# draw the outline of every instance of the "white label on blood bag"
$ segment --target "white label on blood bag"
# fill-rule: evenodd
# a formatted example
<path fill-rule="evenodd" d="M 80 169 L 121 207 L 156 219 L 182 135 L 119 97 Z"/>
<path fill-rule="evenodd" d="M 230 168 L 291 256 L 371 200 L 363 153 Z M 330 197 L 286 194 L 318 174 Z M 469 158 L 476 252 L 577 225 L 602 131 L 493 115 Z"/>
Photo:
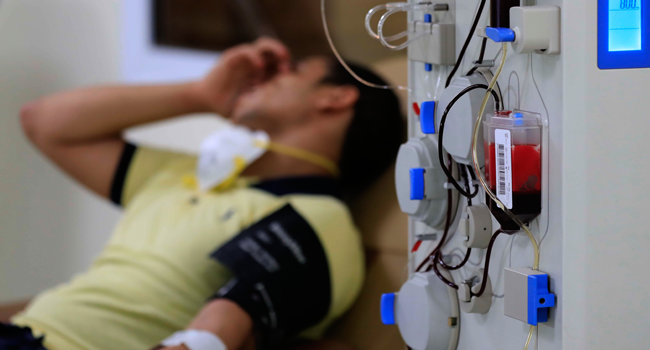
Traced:
<path fill-rule="evenodd" d="M 511 132 L 508 130 L 495 129 L 495 142 L 496 180 L 497 198 L 509 209 L 513 209 L 512 190 L 512 158 L 511 160 L 512 149 Z"/>

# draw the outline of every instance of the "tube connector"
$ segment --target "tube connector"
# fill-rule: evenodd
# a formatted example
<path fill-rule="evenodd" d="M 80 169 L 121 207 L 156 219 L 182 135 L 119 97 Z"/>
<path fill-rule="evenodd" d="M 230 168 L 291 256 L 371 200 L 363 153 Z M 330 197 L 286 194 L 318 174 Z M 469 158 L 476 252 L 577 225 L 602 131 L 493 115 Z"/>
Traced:
<path fill-rule="evenodd" d="M 514 42 L 516 38 L 515 32 L 509 28 L 501 28 L 489 27 L 485 29 L 486 35 L 495 42 L 499 43 L 506 42 Z"/>

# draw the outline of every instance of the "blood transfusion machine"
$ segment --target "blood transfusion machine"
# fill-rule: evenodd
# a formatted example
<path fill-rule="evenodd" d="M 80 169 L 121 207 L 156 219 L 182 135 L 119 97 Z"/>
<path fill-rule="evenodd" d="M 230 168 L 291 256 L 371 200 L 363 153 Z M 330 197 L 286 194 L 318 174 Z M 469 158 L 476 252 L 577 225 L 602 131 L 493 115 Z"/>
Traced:
<path fill-rule="evenodd" d="M 390 2 L 369 10 L 365 25 L 369 35 L 390 50 L 408 50 L 409 87 L 395 87 L 409 91 L 409 139 L 399 150 L 395 178 L 400 208 L 409 218 L 410 278 L 399 291 L 386 291 L 381 303 L 381 318 L 387 327 L 398 327 L 407 347 L 414 350 L 522 349 L 625 349 L 648 348 L 645 325 L 650 324 L 650 307 L 644 302 L 650 285 L 641 268 L 650 262 L 646 221 L 650 183 L 644 177 L 650 167 L 650 125 L 645 116 L 650 104 L 650 0 L 464 0 Z M 408 24 L 403 33 L 385 33 L 382 26 L 399 12 L 408 13 Z"/>

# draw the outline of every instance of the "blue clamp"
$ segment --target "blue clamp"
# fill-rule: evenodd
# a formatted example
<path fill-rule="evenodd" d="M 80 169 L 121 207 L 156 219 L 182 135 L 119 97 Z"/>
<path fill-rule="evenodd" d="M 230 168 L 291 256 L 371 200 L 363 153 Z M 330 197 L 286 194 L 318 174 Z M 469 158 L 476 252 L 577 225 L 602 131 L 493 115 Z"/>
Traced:
<path fill-rule="evenodd" d="M 429 63 L 425 63 L 424 68 L 426 72 L 431 72 L 433 69 L 433 65 Z"/>
<path fill-rule="evenodd" d="M 436 134 L 435 119 L 435 110 L 436 102 L 432 101 L 422 102 L 421 107 L 420 114 L 420 119 L 421 131 L 425 134 Z"/>
<path fill-rule="evenodd" d="M 383 294 L 381 298 L 381 320 L 384 325 L 396 325 L 395 314 L 395 309 L 396 293 L 390 293 L 388 294 Z"/>
<path fill-rule="evenodd" d="M 514 42 L 516 37 L 515 33 L 512 29 L 508 28 L 501 28 L 489 27 L 485 29 L 485 34 L 491 39 L 496 42 Z"/>
<path fill-rule="evenodd" d="M 414 168 L 410 170 L 411 189 L 410 198 L 412 200 L 423 200 L 424 198 L 425 189 L 424 178 L 424 174 L 425 170 L 422 168 Z"/>
<path fill-rule="evenodd" d="M 528 276 L 528 323 L 534 326 L 548 321 L 548 311 L 550 307 L 554 307 L 556 296 L 549 292 L 549 276 L 546 274 L 540 274 L 538 275 L 532 275 Z"/>

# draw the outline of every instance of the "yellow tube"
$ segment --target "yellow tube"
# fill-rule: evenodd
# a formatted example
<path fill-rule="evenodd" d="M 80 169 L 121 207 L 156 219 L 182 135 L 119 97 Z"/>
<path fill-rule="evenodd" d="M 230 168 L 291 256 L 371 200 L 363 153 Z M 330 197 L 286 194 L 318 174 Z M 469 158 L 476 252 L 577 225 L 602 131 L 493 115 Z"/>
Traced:
<path fill-rule="evenodd" d="M 534 251 L 534 261 L 533 270 L 539 270 L 539 246 L 532 233 L 524 223 L 505 206 L 489 188 L 479 165 L 477 147 L 479 131 L 480 127 L 487 104 L 489 101 L 491 93 L 495 86 L 505 64 L 508 50 L 507 43 L 503 43 L 503 50 L 501 63 L 489 85 L 488 89 L 482 103 L 480 111 L 474 127 L 473 142 L 472 146 L 473 156 L 473 166 L 485 191 L 510 218 L 524 231 L 532 243 Z"/>
<path fill-rule="evenodd" d="M 533 334 L 536 326 L 530 326 L 529 334 L 528 335 L 527 340 L 526 342 L 523 350 L 528 350 L 530 343 L 532 339 Z"/>

